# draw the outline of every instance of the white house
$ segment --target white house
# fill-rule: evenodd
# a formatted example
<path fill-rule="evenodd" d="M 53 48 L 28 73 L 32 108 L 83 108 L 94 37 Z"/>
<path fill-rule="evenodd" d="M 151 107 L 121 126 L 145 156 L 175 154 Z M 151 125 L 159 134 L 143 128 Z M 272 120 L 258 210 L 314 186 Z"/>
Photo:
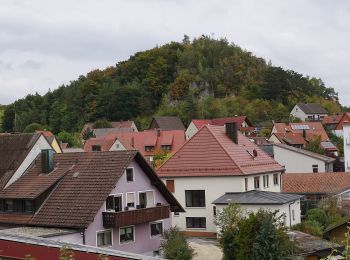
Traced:
<path fill-rule="evenodd" d="M 350 172 L 350 124 L 348 123 L 343 125 L 343 133 L 344 151 L 344 156 L 345 172 Z"/>
<path fill-rule="evenodd" d="M 221 211 L 231 203 L 235 203 L 239 204 L 244 213 L 247 214 L 251 212 L 256 213 L 260 209 L 266 209 L 268 204 L 268 208 L 271 212 L 278 211 L 278 216 L 283 216 L 284 218 L 285 226 L 290 227 L 301 222 L 300 200 L 303 196 L 295 194 L 281 193 L 264 191 L 254 190 L 244 192 L 232 192 L 226 193 L 220 197 L 216 199 L 213 203 L 216 208 L 216 212 Z"/>
<path fill-rule="evenodd" d="M 284 168 L 275 161 L 247 138 L 238 132 L 236 124 L 229 124 L 222 126 L 205 125 L 184 145 L 158 169 L 157 173 L 162 179 L 170 190 L 185 209 L 186 213 L 178 214 L 174 212 L 173 219 L 173 225 L 177 225 L 181 230 L 185 231 L 189 235 L 216 235 L 216 227 L 213 222 L 215 209 L 212 202 L 221 196 L 226 192 L 243 192 L 251 190 L 258 190 L 276 192 L 280 192 L 281 188 L 281 178 Z M 267 210 L 270 205 L 266 205 Z"/>
<path fill-rule="evenodd" d="M 38 155 L 43 150 L 49 149 L 53 149 L 48 141 L 42 133 L 36 133 L 32 134 L 1 134 L 0 137 L 0 190 L 7 187 L 17 180 L 25 171 L 32 163 Z"/>
<path fill-rule="evenodd" d="M 285 144 L 274 143 L 276 144 L 269 144 L 260 146 L 264 151 L 268 153 L 280 164 L 285 167 L 285 171 L 288 173 L 316 172 L 333 172 L 333 164 L 335 160 L 334 158 L 319 154 L 300 148 L 293 147 Z"/>
<path fill-rule="evenodd" d="M 298 118 L 303 121 L 322 121 L 324 117 L 328 115 L 328 113 L 320 104 L 314 103 L 299 103 L 295 105 L 290 114 L 291 117 Z"/>

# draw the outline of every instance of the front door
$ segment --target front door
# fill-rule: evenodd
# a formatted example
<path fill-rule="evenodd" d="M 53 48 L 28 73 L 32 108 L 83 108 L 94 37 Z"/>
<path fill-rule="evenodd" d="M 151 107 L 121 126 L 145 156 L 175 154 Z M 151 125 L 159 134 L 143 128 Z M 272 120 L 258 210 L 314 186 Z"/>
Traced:
<path fill-rule="evenodd" d="M 115 212 L 119 212 L 122 211 L 122 198 L 121 196 L 118 196 L 114 197 L 114 200 Z"/>
<path fill-rule="evenodd" d="M 147 197 L 145 192 L 141 192 L 143 193 L 139 193 L 139 204 L 141 208 L 146 208 L 147 204 Z"/>

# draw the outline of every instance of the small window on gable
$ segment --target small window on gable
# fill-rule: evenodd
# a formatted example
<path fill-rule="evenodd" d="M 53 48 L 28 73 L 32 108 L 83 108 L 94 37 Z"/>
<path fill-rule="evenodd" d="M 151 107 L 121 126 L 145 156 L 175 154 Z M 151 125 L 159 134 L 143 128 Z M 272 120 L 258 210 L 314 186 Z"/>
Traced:
<path fill-rule="evenodd" d="M 313 173 L 318 173 L 318 165 L 312 165 Z"/>
<path fill-rule="evenodd" d="M 101 151 L 101 145 L 92 145 L 92 151 Z"/>
<path fill-rule="evenodd" d="M 166 186 L 170 192 L 174 193 L 175 192 L 174 181 L 175 180 L 166 180 Z"/>
<path fill-rule="evenodd" d="M 127 182 L 133 182 L 134 180 L 134 175 L 133 168 L 127 168 L 126 171 L 126 176 Z"/>
<path fill-rule="evenodd" d="M 154 150 L 154 146 L 145 146 L 145 151 L 150 152 Z"/>

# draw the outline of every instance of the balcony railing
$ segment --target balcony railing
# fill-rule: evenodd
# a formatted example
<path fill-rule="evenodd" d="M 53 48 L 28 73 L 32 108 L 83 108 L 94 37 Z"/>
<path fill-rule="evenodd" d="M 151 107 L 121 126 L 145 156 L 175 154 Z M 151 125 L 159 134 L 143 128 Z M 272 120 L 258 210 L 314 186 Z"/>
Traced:
<path fill-rule="evenodd" d="M 169 218 L 170 214 L 170 208 L 167 204 L 153 207 L 131 210 L 119 212 L 102 212 L 103 220 L 103 226 L 106 228 L 122 227 L 124 226 L 133 225 L 150 222 L 162 219 Z"/>

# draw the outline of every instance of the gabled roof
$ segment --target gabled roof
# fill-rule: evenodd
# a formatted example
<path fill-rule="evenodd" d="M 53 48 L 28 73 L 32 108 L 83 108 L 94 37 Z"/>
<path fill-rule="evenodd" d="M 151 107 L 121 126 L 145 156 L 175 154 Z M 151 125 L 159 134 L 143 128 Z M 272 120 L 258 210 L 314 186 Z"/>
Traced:
<path fill-rule="evenodd" d="M 320 104 L 316 103 L 297 103 L 297 106 L 306 114 L 328 114 L 327 110 L 324 109 Z"/>
<path fill-rule="evenodd" d="M 326 228 L 325 227 L 324 234 L 327 233 L 328 233 L 334 229 L 335 229 L 345 224 L 347 224 L 348 227 L 349 225 L 350 219 L 350 215 L 346 215 L 348 216 L 345 216 L 341 219 L 335 223 L 331 224 Z"/>
<path fill-rule="evenodd" d="M 338 124 L 340 121 L 343 115 L 344 114 L 339 114 L 341 115 L 335 115 L 325 116 L 323 119 L 322 123 L 323 125 L 334 124 Z"/>
<path fill-rule="evenodd" d="M 346 190 L 350 189 L 350 173 L 341 172 L 333 172 L 331 173 L 288 173 L 282 175 L 282 191 L 287 193 L 310 194 L 336 194 Z"/>
<path fill-rule="evenodd" d="M 304 145 L 307 143 L 305 139 L 301 136 L 303 135 L 292 133 L 273 133 L 280 142 L 284 144 L 293 145 Z"/>
<path fill-rule="evenodd" d="M 296 148 L 288 145 L 282 144 L 273 144 L 273 146 L 276 146 L 290 151 L 308 156 L 316 159 L 321 160 L 328 163 L 336 161 L 335 160 L 335 158 L 330 157 L 316 153 L 300 148 Z"/>
<path fill-rule="evenodd" d="M 101 207 L 130 162 L 134 160 L 138 163 L 150 180 L 158 189 L 170 205 L 173 211 L 184 211 L 180 205 L 141 155 L 135 151 L 116 151 L 114 152 L 82 153 L 58 154 L 54 154 L 55 167 L 54 171 L 45 175 L 39 174 L 40 164 L 40 155 L 23 176 L 1 193 L 0 197 L 9 198 L 31 198 L 39 196 L 48 187 L 53 187 L 52 191 L 37 213 L 33 215 L 27 215 L 24 217 L 18 214 L 12 215 L 4 213 L 0 214 L 0 223 L 18 223 L 36 226 L 41 226 L 71 228 L 86 228 L 93 220 L 96 214 Z"/>
<path fill-rule="evenodd" d="M 100 128 L 96 129 L 92 129 L 92 131 L 95 137 L 103 137 L 108 135 L 109 134 L 113 133 L 128 132 L 133 132 L 133 129 L 131 128 Z"/>
<path fill-rule="evenodd" d="M 157 130 L 148 130 L 140 132 L 124 132 L 114 133 L 110 134 L 105 137 L 97 138 L 91 138 L 85 143 L 84 148 L 85 151 L 92 151 L 92 145 L 101 145 L 102 151 L 108 151 L 112 146 L 114 142 L 118 139 L 123 145 L 127 149 L 135 149 L 139 151 L 142 155 L 146 156 L 150 156 L 162 150 L 162 145 L 171 145 L 171 150 L 168 152 L 173 153 L 179 149 L 185 142 L 185 135 L 184 130 L 171 130 L 167 131 Z M 144 146 L 154 146 L 154 151 L 146 151 Z"/>
<path fill-rule="evenodd" d="M 121 131 L 133 131 L 133 126 L 135 126 L 134 121 L 130 121 L 129 120 L 125 121 L 109 121 L 109 122 L 114 130 L 116 131 L 117 129 Z M 90 130 L 94 129 L 93 125 L 95 124 L 93 123 L 86 123 L 83 127 L 81 134 L 83 134 L 86 129 L 87 131 L 88 127 Z M 100 134 L 99 132 L 98 134 Z"/>
<path fill-rule="evenodd" d="M 274 125 L 275 133 L 284 134 L 288 133 L 299 134 L 302 138 L 303 136 L 303 132 L 305 129 L 306 133 L 306 139 L 311 139 L 315 137 L 315 136 L 319 136 L 321 137 L 321 141 L 329 141 L 329 138 L 321 122 L 304 122 L 300 123 L 274 123 Z"/>
<path fill-rule="evenodd" d="M 159 176 L 164 177 L 170 176 L 175 177 L 208 176 L 236 176 L 254 174 L 266 172 L 283 171 L 283 167 L 280 165 L 242 134 L 238 133 L 238 144 L 235 144 L 230 138 L 225 135 L 225 126 L 219 126 L 205 125 L 186 143 L 171 157 L 159 168 L 157 172 Z M 254 158 L 254 149 L 258 154 Z"/>
<path fill-rule="evenodd" d="M 185 128 L 180 118 L 175 116 L 157 116 L 152 119 L 151 126 L 155 123 L 159 126 L 157 127 L 163 130 L 184 130 Z"/>
<path fill-rule="evenodd" d="M 231 203 L 235 203 L 245 205 L 282 205 L 302 198 L 303 196 L 299 195 L 284 193 L 253 190 L 245 192 L 230 192 L 226 193 L 222 196 L 215 200 L 212 204 L 221 205 L 227 205 Z"/>
<path fill-rule="evenodd" d="M 3 188 L 22 163 L 37 141 L 41 135 L 40 133 L 35 133 L 31 134 L 0 134 L 0 190 Z"/>
<path fill-rule="evenodd" d="M 192 123 L 197 127 L 195 128 L 199 129 L 204 125 L 212 125 L 223 126 L 227 123 L 237 123 L 238 126 L 240 126 L 246 121 L 249 126 L 253 126 L 252 125 L 246 116 L 236 116 L 234 117 L 219 118 L 209 119 L 201 119 L 203 120 L 196 119 L 192 120 Z"/>

